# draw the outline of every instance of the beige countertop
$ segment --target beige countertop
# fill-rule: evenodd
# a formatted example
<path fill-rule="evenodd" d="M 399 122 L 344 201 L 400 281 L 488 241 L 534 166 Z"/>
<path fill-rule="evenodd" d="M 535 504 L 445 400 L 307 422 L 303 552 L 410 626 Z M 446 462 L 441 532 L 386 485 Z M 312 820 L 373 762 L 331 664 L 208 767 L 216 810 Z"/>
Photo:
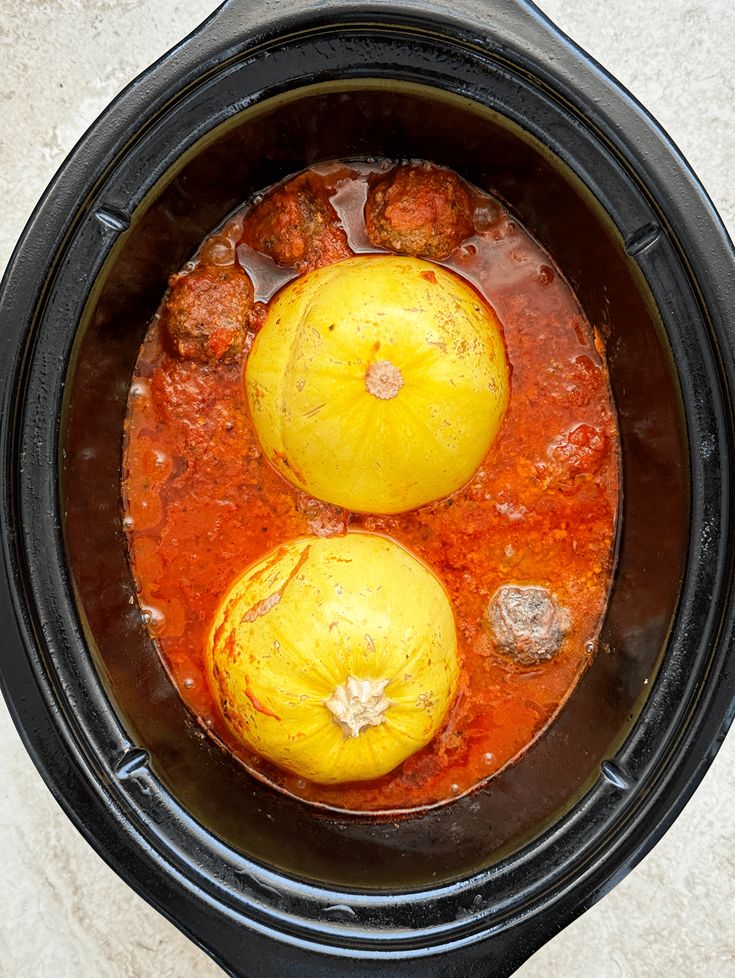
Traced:
<path fill-rule="evenodd" d="M 221 971 L 115 876 L 74 830 L 45 788 L 22 747 L 4 706 L 0 703 L 0 867 L 0 978 L 215 978 Z M 0 0 L 0 200 L 0 269 L 5 263 L 35 202 L 73 144 L 119 89 L 212 11 L 217 4 L 203 0 Z M 518 978 L 735 978 L 735 735 L 730 736 L 691 803 L 655 851 L 606 898 L 552 941 L 518 972 Z M 698 173 L 732 232 L 735 227 L 735 78 L 731 61 L 735 43 L 735 3 L 723 0 L 539 0 L 543 10 L 625 84 L 665 126 Z"/>

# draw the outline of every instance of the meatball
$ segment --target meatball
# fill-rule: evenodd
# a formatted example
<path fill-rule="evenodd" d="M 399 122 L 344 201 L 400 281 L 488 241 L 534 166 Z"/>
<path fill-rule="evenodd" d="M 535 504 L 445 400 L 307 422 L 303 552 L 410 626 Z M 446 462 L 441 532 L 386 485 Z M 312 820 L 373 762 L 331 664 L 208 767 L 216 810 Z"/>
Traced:
<path fill-rule="evenodd" d="M 570 622 L 568 612 L 560 607 L 546 588 L 537 586 L 503 585 L 498 589 L 488 605 L 486 615 L 494 639 L 500 650 L 522 665 L 532 665 L 551 658 L 559 651 L 564 637 L 569 630 Z"/>
<path fill-rule="evenodd" d="M 170 290 L 163 312 L 164 326 L 175 351 L 181 358 L 201 362 L 228 361 L 236 359 L 243 349 L 247 328 L 254 311 L 254 297 L 253 286 L 247 274 L 237 265 L 222 266 L 199 266 L 189 273 L 175 276 L 170 281 Z"/>
<path fill-rule="evenodd" d="M 296 507 L 298 511 L 305 514 L 308 518 L 308 528 L 310 533 L 318 537 L 326 537 L 346 534 L 350 520 L 350 515 L 347 510 L 322 501 L 303 493 L 298 493 Z"/>
<path fill-rule="evenodd" d="M 467 187 L 459 177 L 451 171 L 423 164 L 400 166 L 371 187 L 365 207 L 365 220 L 368 237 L 374 245 L 395 252 L 422 258 L 441 259 L 446 257 L 474 232 L 472 202 Z"/>
<path fill-rule="evenodd" d="M 604 430 L 587 424 L 579 424 L 554 446 L 551 452 L 552 457 L 563 466 L 566 473 L 572 476 L 587 474 L 597 474 L 605 463 L 610 451 L 609 440 Z"/>
<path fill-rule="evenodd" d="M 316 174 L 307 171 L 273 190 L 245 218 L 241 240 L 255 250 L 269 256 L 280 266 L 291 266 L 304 273 L 352 256 L 345 233 L 334 208 L 330 202 L 325 186 Z"/>

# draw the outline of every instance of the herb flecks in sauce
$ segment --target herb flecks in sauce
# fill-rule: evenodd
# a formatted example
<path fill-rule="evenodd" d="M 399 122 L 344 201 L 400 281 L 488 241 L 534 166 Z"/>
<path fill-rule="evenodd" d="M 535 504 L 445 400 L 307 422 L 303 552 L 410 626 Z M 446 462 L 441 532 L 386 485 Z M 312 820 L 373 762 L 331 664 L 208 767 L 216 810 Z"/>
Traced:
<path fill-rule="evenodd" d="M 154 320 L 141 350 L 129 405 L 124 464 L 125 521 L 142 606 L 156 610 L 149 625 L 179 691 L 199 720 L 256 774 L 298 797 L 335 807 L 368 811 L 412 808 L 456 797 L 514 761 L 553 720 L 587 665 L 598 634 L 610 584 L 619 488 L 617 427 L 600 342 L 551 258 L 495 199 L 469 187 L 476 231 L 439 263 L 461 275 L 483 293 L 501 321 L 512 371 L 511 401 L 498 437 L 466 486 L 447 498 L 408 513 L 388 516 L 356 514 L 305 496 L 280 477 L 260 452 L 242 391 L 242 362 L 189 363 L 168 352 L 160 318 Z M 458 693 L 444 725 L 432 742 L 382 779 L 358 784 L 318 785 L 282 771 L 238 743 L 223 721 L 204 675 L 203 649 L 217 605 L 237 574 L 280 543 L 306 535 L 329 536 L 360 528 L 392 537 L 429 565 L 445 585 L 456 616 L 461 666 Z M 301 230 L 305 241 L 321 230 L 325 195 L 346 234 L 328 232 L 320 242 L 317 259 L 354 254 L 381 250 L 367 236 L 362 214 L 370 186 L 386 180 L 387 164 L 323 166 L 298 186 L 322 184 L 324 195 Z M 488 620 L 488 606 L 501 587 L 542 588 L 565 614 L 559 648 L 549 659 L 525 666 L 501 647 Z M 242 225 L 256 205 L 237 214 L 201 248 L 202 263 L 239 260 L 253 281 L 255 299 L 265 301 L 298 273 L 242 243 Z M 250 224 L 263 230 L 267 223 L 253 216 Z M 257 320 L 243 341 L 247 352 Z"/>

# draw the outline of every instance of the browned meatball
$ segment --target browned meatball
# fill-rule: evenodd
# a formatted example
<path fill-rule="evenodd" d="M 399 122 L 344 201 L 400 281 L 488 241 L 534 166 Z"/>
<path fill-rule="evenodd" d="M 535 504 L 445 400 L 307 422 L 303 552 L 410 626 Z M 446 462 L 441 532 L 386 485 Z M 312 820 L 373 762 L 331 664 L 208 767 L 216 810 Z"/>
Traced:
<path fill-rule="evenodd" d="M 523 665 L 532 665 L 551 658 L 559 651 L 564 637 L 569 630 L 570 624 L 568 612 L 560 607 L 546 588 L 529 585 L 524 586 L 504 585 L 498 589 L 490 602 L 486 613 L 493 637 L 499 649 Z"/>
<path fill-rule="evenodd" d="M 336 262 L 352 255 L 336 212 L 331 204 L 323 181 L 311 171 L 306 171 L 269 193 L 244 219 L 242 241 L 255 250 L 271 257 L 278 265 L 294 267 L 302 273 Z"/>
<path fill-rule="evenodd" d="M 174 349 L 181 358 L 202 362 L 227 361 L 236 359 L 243 349 L 247 329 L 254 310 L 254 293 L 250 277 L 237 265 L 222 266 L 199 266 L 187 274 L 174 276 L 170 281 L 170 291 L 164 307 L 163 322 Z"/>
<path fill-rule="evenodd" d="M 462 180 L 453 172 L 426 164 L 399 166 L 371 187 L 365 207 L 365 220 L 368 237 L 374 245 L 397 253 L 438 260 L 446 257 L 474 232 L 472 204 L 469 192 Z"/>

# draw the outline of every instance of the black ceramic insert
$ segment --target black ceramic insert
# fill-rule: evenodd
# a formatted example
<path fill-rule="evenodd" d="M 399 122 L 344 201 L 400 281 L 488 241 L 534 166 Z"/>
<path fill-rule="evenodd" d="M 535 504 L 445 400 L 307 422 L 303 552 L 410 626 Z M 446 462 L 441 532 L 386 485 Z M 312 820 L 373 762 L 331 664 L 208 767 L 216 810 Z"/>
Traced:
<path fill-rule="evenodd" d="M 703 190 L 655 124 L 622 90 L 527 3 L 513 0 L 495 3 L 230 3 L 125 91 L 88 133 L 39 203 L 9 267 L 0 300 L 2 351 L 2 517 L 5 569 L 0 598 L 5 637 L 0 679 L 19 729 L 50 788 L 87 838 L 118 872 L 235 976 L 388 976 L 399 964 L 405 976 L 506 975 L 621 877 L 661 836 L 697 784 L 730 722 L 732 702 L 731 475 L 733 350 L 726 301 L 735 288 L 733 249 Z M 199 731 L 172 687 L 142 626 L 127 562 L 120 506 L 120 466 L 125 400 L 138 347 L 170 273 L 186 261 L 204 235 L 251 192 L 319 160 L 364 156 L 420 157 L 442 162 L 501 197 L 552 254 L 606 340 L 623 446 L 623 500 L 618 569 L 600 651 L 560 718 L 522 760 L 476 793 L 420 817 L 390 821 L 321 814 L 260 784 Z"/>

